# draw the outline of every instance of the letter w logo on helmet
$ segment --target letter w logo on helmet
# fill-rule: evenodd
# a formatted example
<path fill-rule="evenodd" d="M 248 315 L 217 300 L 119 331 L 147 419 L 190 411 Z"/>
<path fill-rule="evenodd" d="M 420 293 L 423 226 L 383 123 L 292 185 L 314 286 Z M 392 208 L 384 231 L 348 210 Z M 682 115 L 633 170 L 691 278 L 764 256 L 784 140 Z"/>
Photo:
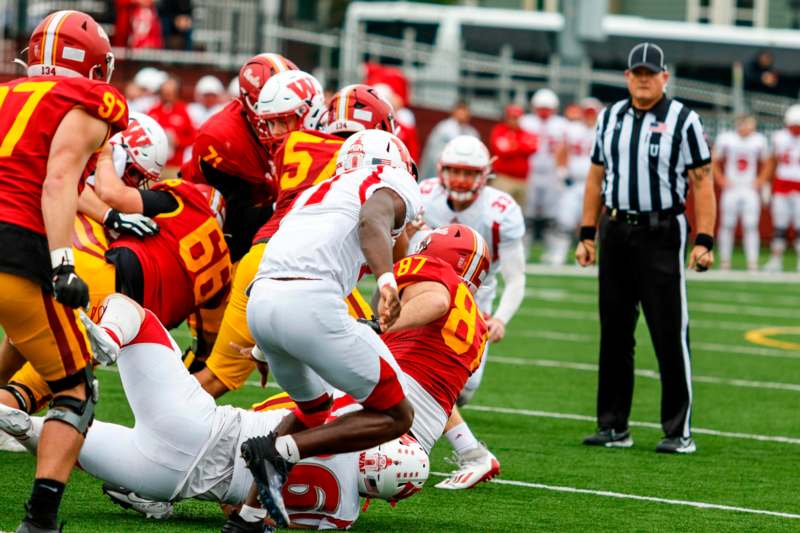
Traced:
<path fill-rule="evenodd" d="M 127 146 L 135 148 L 138 147 L 149 146 L 153 144 L 153 142 L 147 132 L 140 123 L 136 122 L 127 129 L 123 137 L 124 142 Z"/>
<path fill-rule="evenodd" d="M 292 90 L 301 100 L 311 100 L 317 92 L 312 80 L 306 77 L 302 77 L 288 84 L 288 88 Z"/>

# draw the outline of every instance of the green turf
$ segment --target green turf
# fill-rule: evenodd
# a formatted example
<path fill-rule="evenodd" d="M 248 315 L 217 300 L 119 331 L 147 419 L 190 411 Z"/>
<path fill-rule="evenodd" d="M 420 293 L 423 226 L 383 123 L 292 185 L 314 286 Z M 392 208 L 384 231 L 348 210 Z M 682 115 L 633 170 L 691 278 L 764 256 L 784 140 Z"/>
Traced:
<path fill-rule="evenodd" d="M 579 418 L 594 414 L 598 328 L 596 317 L 596 282 L 590 278 L 528 276 L 528 295 L 504 342 L 491 347 L 485 380 L 465 416 L 502 462 L 504 480 L 800 514 L 799 444 L 696 433 L 699 451 L 690 457 L 662 456 L 653 451 L 661 435 L 657 428 L 632 427 L 636 445 L 630 450 L 591 449 L 580 445 L 581 438 L 593 430 L 593 421 Z M 800 439 L 800 352 L 755 346 L 744 338 L 747 329 L 770 326 L 797 326 L 800 315 L 800 290 L 797 285 L 696 281 L 689 284 L 695 381 L 694 428 L 723 432 Z M 376 501 L 353 528 L 362 532 L 495 531 L 582 531 L 602 529 L 630 531 L 798 531 L 800 520 L 724 510 L 709 509 L 490 483 L 467 492 L 438 491 L 430 483 L 424 491 L 394 508 Z M 110 504 L 100 493 L 100 483 L 81 472 L 74 473 L 61 510 L 69 532 L 218 532 L 222 523 L 217 507 L 211 503 L 181 502 L 175 518 L 161 523 L 143 520 Z M 33 459 L 25 455 L 0 453 L 0 530 L 12 530 L 17 524 L 32 481 Z M 116 372 L 100 371 L 102 396 L 98 418 L 132 424 Z M 660 384 L 653 376 L 637 376 L 632 421 L 658 423 Z M 638 331 L 637 369 L 655 371 L 658 367 L 642 320 Z M 225 396 L 223 401 L 244 407 L 268 394 L 255 386 Z M 447 471 L 448 444 L 440 443 L 432 454 L 433 471 Z M 496 408 L 524 410 L 537 416 L 496 412 Z M 179 342 L 186 343 L 185 331 L 178 330 Z M 800 337 L 788 335 L 780 339 L 797 342 Z M 786 391 L 779 384 L 796 385 Z"/>

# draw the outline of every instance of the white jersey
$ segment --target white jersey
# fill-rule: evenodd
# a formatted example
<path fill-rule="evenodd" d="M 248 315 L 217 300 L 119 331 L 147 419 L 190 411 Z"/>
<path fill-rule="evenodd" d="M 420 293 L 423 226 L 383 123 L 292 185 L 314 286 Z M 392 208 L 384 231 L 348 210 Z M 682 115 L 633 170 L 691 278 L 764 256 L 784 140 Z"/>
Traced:
<path fill-rule="evenodd" d="M 775 175 L 776 179 L 795 182 L 800 182 L 800 136 L 793 136 L 788 130 L 784 129 L 774 133 L 772 139 L 772 151 L 777 161 L 777 166 L 775 170 Z"/>
<path fill-rule="evenodd" d="M 303 192 L 296 200 L 292 208 L 282 221 L 278 230 L 271 239 L 264 253 L 256 279 L 267 278 L 311 278 L 335 281 L 340 287 L 343 296 L 350 293 L 357 283 L 360 269 L 365 260 L 360 244 L 358 229 L 359 216 L 362 206 L 373 193 L 382 188 L 388 188 L 396 192 L 403 199 L 406 209 L 404 225 L 415 218 L 421 207 L 421 199 L 418 186 L 412 175 L 404 170 L 386 166 L 378 166 L 357 169 L 341 173 L 326 181 Z M 393 236 L 398 236 L 402 228 L 395 231 Z"/>
<path fill-rule="evenodd" d="M 567 168 L 569 173 L 569 177 L 576 183 L 584 183 L 591 166 L 591 152 L 593 148 L 595 139 L 595 128 L 587 126 L 584 122 L 575 121 L 569 123 L 565 130 L 564 141 L 566 145 L 567 153 Z"/>
<path fill-rule="evenodd" d="M 506 193 L 490 186 L 485 186 L 480 192 L 477 198 L 469 207 L 462 211 L 454 211 L 449 205 L 447 192 L 437 177 L 423 181 L 419 186 L 422 194 L 423 216 L 425 223 L 432 228 L 454 223 L 464 224 L 479 232 L 488 244 L 491 255 L 491 261 L 489 273 L 476 294 L 476 300 L 479 307 L 483 312 L 491 313 L 497 285 L 496 277 L 502 258 L 499 253 L 500 246 L 521 239 L 526 231 L 520 206 Z"/>
<path fill-rule="evenodd" d="M 555 158 L 558 148 L 564 139 L 565 131 L 569 122 L 561 116 L 555 115 L 544 121 L 535 114 L 527 114 L 520 119 L 520 127 L 538 136 L 538 150 L 529 157 L 529 176 L 542 176 L 552 179 L 556 178 L 556 162 Z"/>
<path fill-rule="evenodd" d="M 722 132 L 717 138 L 714 147 L 716 156 L 724 159 L 724 171 L 729 187 L 751 186 L 756 181 L 758 174 L 758 166 L 769 156 L 766 136 L 756 131 L 744 138 L 735 131 Z"/>

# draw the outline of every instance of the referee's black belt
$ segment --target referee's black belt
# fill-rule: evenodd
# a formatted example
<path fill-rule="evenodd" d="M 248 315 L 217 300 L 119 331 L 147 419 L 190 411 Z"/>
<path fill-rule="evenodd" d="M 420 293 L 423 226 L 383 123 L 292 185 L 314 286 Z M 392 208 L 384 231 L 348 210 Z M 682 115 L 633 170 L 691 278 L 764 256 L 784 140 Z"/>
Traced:
<path fill-rule="evenodd" d="M 677 207 L 665 210 L 646 212 L 626 211 L 614 208 L 606 208 L 610 221 L 622 222 L 632 226 L 655 226 L 661 221 L 668 220 L 678 215 L 682 214 L 685 210 L 684 206 Z"/>

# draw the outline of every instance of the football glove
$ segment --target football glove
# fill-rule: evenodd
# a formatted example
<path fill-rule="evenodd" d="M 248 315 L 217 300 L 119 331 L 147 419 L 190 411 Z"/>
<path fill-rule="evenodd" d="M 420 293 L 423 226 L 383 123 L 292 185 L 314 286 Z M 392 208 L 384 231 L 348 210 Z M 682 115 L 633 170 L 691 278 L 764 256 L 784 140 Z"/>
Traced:
<path fill-rule="evenodd" d="M 62 264 L 54 268 L 51 273 L 54 295 L 56 300 L 66 306 L 73 308 L 85 308 L 89 302 L 89 290 L 87 284 L 76 274 L 74 265 L 68 264 Z"/>
<path fill-rule="evenodd" d="M 106 227 L 117 232 L 130 234 L 141 238 L 154 235 L 159 232 L 159 226 L 151 219 L 141 214 L 128 214 L 122 213 L 112 208 L 106 214 L 103 222 Z"/>
<path fill-rule="evenodd" d="M 374 317 L 372 319 L 360 318 L 357 319 L 357 322 L 364 324 L 371 328 L 376 334 L 381 335 L 383 332 L 380 325 L 379 320 Z"/>

